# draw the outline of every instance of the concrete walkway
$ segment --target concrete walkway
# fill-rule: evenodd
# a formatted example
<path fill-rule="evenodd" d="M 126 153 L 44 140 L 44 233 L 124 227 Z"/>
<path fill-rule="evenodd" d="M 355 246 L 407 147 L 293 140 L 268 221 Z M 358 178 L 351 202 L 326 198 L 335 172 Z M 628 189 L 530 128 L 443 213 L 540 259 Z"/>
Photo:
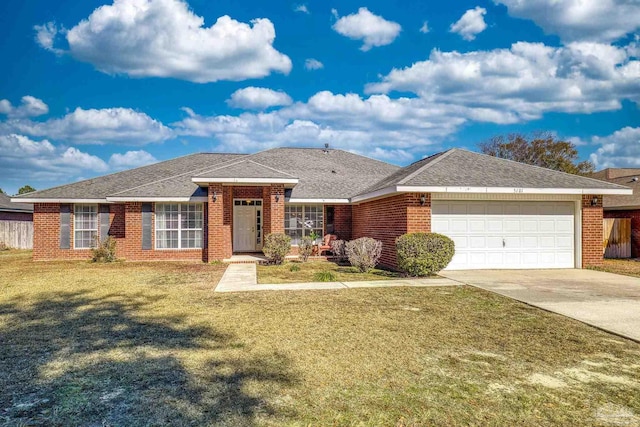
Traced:
<path fill-rule="evenodd" d="M 553 312 L 575 319 L 596 327 L 640 342 L 640 278 L 636 278 L 591 270 L 568 269 L 566 270 L 486 270 L 444 271 L 439 274 L 459 282 L 484 289 Z"/>
<path fill-rule="evenodd" d="M 444 278 L 422 279 L 409 279 L 366 281 L 342 282 L 321 282 L 299 283 L 273 284 L 257 284 L 256 264 L 230 264 L 227 268 L 223 276 L 215 289 L 215 292 L 235 292 L 258 291 L 291 290 L 311 290 L 334 289 L 360 288 L 367 287 L 399 287 L 403 286 L 410 287 L 451 286 L 458 286 L 461 284 L 451 279 Z"/>

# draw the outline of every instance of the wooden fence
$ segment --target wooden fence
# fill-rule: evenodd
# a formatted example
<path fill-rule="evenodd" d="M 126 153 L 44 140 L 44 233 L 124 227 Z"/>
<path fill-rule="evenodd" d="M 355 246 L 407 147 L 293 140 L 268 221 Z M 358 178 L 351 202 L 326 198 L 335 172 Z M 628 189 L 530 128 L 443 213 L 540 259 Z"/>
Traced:
<path fill-rule="evenodd" d="M 29 221 L 4 221 L 0 221 L 0 241 L 11 248 L 24 249 L 33 249 L 33 222 Z"/>
<path fill-rule="evenodd" d="M 603 221 L 603 236 L 604 240 L 603 244 L 604 258 L 631 258 L 631 218 L 605 218 Z"/>

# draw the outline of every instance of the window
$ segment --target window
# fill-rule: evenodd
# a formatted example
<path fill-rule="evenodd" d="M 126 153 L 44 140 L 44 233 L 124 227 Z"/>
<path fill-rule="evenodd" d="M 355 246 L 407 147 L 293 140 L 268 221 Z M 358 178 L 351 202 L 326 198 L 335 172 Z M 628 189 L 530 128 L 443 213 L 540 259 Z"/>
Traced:
<path fill-rule="evenodd" d="M 285 205 L 285 233 L 291 237 L 293 245 L 298 245 L 304 236 L 309 236 L 313 230 L 319 236 L 323 235 L 323 205 Z"/>
<path fill-rule="evenodd" d="M 203 208 L 202 204 L 156 204 L 155 215 L 156 241 L 156 249 L 183 249 L 202 248 L 203 224 Z"/>
<path fill-rule="evenodd" d="M 94 247 L 98 233 L 98 222 L 97 205 L 82 205 L 76 204 L 74 207 L 74 249 L 88 249 Z"/>

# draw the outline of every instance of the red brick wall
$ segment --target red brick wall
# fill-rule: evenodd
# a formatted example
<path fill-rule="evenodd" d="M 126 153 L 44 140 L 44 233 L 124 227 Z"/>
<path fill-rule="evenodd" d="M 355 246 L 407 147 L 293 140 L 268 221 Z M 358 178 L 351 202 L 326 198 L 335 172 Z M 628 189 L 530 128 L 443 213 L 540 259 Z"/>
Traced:
<path fill-rule="evenodd" d="M 334 234 L 338 236 L 338 239 L 343 240 L 351 240 L 352 234 L 352 205 L 333 205 L 334 211 Z M 325 223 L 326 221 L 326 207 L 325 209 Z"/>
<path fill-rule="evenodd" d="M 631 255 L 634 259 L 640 257 L 640 210 L 615 210 L 613 211 L 604 211 L 604 218 L 631 218 Z"/>
<path fill-rule="evenodd" d="M 232 208 L 232 188 L 223 186 L 222 184 L 209 184 L 208 205 L 208 261 L 221 260 L 230 257 L 232 253 L 231 244 L 231 240 L 232 232 L 231 228 Z M 217 196 L 215 202 L 213 199 L 214 191 Z"/>
<path fill-rule="evenodd" d="M 424 206 L 420 206 L 420 193 L 406 193 L 356 205 L 352 209 L 352 221 L 353 225 L 352 238 L 369 237 L 382 241 L 383 246 L 380 264 L 393 268 L 397 267 L 395 248 L 395 239 L 404 233 L 421 231 L 430 232 L 431 211 L 430 198 L 427 194 L 427 200 Z"/>
<path fill-rule="evenodd" d="M 32 213 L 20 212 L 6 212 L 2 211 L 1 213 L 0 211 L 0 220 L 13 221 L 33 221 L 33 215 Z"/>
<path fill-rule="evenodd" d="M 263 202 L 269 205 L 270 212 L 269 214 L 270 220 L 270 233 L 284 233 L 284 184 L 272 184 L 270 187 L 270 192 L 269 201 Z M 279 201 L 276 201 L 276 196 L 278 196 Z"/>
<path fill-rule="evenodd" d="M 603 262 L 603 222 L 602 195 L 582 195 L 582 267 L 596 266 L 602 266 Z M 594 197 L 598 197 L 598 202 L 596 206 L 592 206 L 591 202 Z"/>
<path fill-rule="evenodd" d="M 263 187 L 251 186 L 233 186 L 233 199 L 263 199 Z"/>

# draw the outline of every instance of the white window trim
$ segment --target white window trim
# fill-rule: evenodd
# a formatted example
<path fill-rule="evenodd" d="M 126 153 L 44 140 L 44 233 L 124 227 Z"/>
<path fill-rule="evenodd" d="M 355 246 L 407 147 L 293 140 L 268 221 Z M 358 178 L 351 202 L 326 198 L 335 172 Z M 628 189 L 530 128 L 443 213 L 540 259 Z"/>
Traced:
<path fill-rule="evenodd" d="M 305 208 L 310 206 L 317 207 L 319 204 L 307 204 L 293 203 L 289 203 L 285 205 L 285 212 L 284 216 L 286 217 L 286 206 L 302 206 L 302 213 L 303 219 L 306 212 Z M 321 240 L 324 236 L 326 223 L 325 222 L 325 212 L 324 205 L 321 205 L 322 219 L 322 223 L 321 232 L 319 237 Z M 286 226 L 287 223 L 285 218 L 284 231 L 285 235 L 287 235 L 287 230 L 292 228 Z M 298 244 L 292 244 L 291 247 L 298 247 Z M 304 236 L 304 232 L 305 228 L 303 228 L 303 238 Z M 316 229 L 315 227 L 310 230 Z"/>
<path fill-rule="evenodd" d="M 89 250 L 94 248 L 93 241 L 89 247 L 78 247 L 77 245 L 76 232 L 81 231 L 95 231 L 97 236 L 98 236 L 100 225 L 99 223 L 98 206 L 97 204 L 81 204 L 75 203 L 73 210 L 73 242 L 74 250 Z M 96 225 L 96 229 L 85 229 L 76 227 L 76 221 L 78 216 L 76 210 L 81 207 L 85 207 L 87 206 L 95 208 L 95 213 L 96 219 L 95 221 Z"/>
<path fill-rule="evenodd" d="M 160 251 L 177 251 L 198 250 L 202 250 L 204 246 L 204 207 L 202 203 L 156 203 L 154 210 L 154 249 Z M 178 205 L 178 229 L 165 229 L 167 228 L 159 229 L 158 226 L 157 215 L 158 205 L 171 205 L 173 204 Z M 184 205 L 192 205 L 199 206 L 202 216 L 202 226 L 199 228 L 182 228 L 182 210 Z M 178 231 L 178 248 L 158 248 L 158 231 Z M 202 233 L 201 240 L 202 245 L 200 247 L 186 248 L 182 248 L 182 231 L 199 231 Z"/>

